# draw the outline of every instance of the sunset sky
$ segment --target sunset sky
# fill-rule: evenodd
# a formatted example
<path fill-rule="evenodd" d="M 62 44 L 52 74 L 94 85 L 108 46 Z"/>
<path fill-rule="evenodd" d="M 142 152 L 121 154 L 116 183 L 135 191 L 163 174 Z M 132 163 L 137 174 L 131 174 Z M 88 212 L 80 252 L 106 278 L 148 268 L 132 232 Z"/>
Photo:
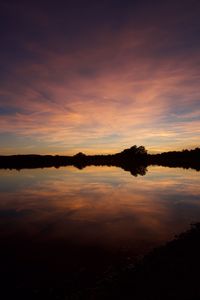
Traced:
<path fill-rule="evenodd" d="M 200 0 L 194 0 L 131 0 L 115 0 L 33 1 L 1 0 L 0 7 L 0 154 L 24 154 L 28 153 L 49 154 L 74 154 L 81 151 L 87 154 L 98 153 L 112 153 L 135 145 L 143 145 L 151 152 L 167 151 L 200 146 Z"/>

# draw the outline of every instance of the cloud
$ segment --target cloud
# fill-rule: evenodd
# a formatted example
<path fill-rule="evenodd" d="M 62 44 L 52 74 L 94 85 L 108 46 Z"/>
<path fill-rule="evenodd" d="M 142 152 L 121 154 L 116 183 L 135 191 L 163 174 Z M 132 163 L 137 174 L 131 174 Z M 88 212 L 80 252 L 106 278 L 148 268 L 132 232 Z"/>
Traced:
<path fill-rule="evenodd" d="M 139 20 L 133 21 L 129 18 L 125 23 L 121 24 L 119 30 L 115 30 L 106 23 L 101 27 L 97 26 L 92 30 L 86 29 L 83 36 L 88 32 L 88 37 L 84 42 L 82 37 L 72 39 L 71 43 L 64 37 L 66 32 L 53 30 L 51 39 L 46 38 L 40 43 L 34 39 L 21 40 L 25 53 L 30 54 L 23 60 L 16 60 L 13 65 L 8 64 L 8 71 L 1 85 L 1 94 L 0 106 L 6 113 L 2 114 L 0 120 L 0 132 L 13 134 L 19 137 L 31 138 L 37 152 L 43 147 L 53 153 L 58 149 L 62 152 L 71 153 L 81 150 L 86 150 L 90 152 L 110 152 L 136 144 L 144 144 L 150 149 L 169 149 L 175 147 L 187 147 L 198 144 L 199 134 L 199 96 L 200 73 L 198 66 L 200 62 L 198 45 L 188 48 L 182 46 L 182 37 L 178 28 L 169 34 L 162 22 L 160 27 L 154 25 L 159 21 L 142 24 Z M 38 26 L 42 26 L 42 15 Z M 181 21 L 173 18 L 172 23 Z M 56 42 L 58 47 L 53 47 Z M 15 152 L 15 144 L 12 151 Z"/>

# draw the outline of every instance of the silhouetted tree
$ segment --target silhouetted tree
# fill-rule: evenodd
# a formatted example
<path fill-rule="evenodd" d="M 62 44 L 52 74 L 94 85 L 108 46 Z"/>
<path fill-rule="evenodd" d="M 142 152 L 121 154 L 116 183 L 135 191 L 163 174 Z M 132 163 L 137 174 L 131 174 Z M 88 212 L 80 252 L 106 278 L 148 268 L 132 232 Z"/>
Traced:
<path fill-rule="evenodd" d="M 76 154 L 75 153 L 74 158 L 80 158 L 81 159 L 86 157 L 86 155 L 84 153 L 80 152 Z"/>
<path fill-rule="evenodd" d="M 131 147 L 131 148 L 123 150 L 121 153 L 123 155 L 130 156 L 128 157 L 133 156 L 143 156 L 147 155 L 147 151 L 144 146 L 140 146 L 138 147 L 135 145 Z"/>

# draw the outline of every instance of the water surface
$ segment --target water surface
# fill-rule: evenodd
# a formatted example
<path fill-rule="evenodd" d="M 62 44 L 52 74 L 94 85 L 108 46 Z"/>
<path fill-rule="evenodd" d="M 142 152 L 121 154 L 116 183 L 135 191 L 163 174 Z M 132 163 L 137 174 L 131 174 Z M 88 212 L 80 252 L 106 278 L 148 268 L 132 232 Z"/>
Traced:
<path fill-rule="evenodd" d="M 145 176 L 133 176 L 128 172 L 116 167 L 88 167 L 82 170 L 72 167 L 20 170 L 0 170 L 0 224 L 1 272 L 4 276 L 5 282 L 19 287 L 25 287 L 43 285 L 67 285 L 75 289 L 77 285 L 84 284 L 88 285 L 100 275 L 113 267 L 126 261 L 131 261 L 147 252 L 154 247 L 162 244 L 171 239 L 177 234 L 188 228 L 189 224 L 200 221 L 200 190 L 199 171 L 159 167 L 148 167 L 148 171 Z"/>

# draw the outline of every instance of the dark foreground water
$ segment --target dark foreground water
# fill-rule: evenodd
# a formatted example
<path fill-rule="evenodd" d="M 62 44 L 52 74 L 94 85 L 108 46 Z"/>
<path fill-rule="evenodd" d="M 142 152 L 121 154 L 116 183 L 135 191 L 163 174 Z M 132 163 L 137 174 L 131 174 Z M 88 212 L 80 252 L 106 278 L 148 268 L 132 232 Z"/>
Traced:
<path fill-rule="evenodd" d="M 194 170 L 189 170 L 159 167 L 148 167 L 148 171 L 145 176 L 132 176 L 129 172 L 113 167 L 88 167 L 82 170 L 71 167 L 24 170 L 0 170 L 0 264 L 1 282 L 5 289 L 31 289 L 36 291 L 40 288 L 65 288 L 68 294 L 72 294 L 79 290 L 92 287 L 112 270 L 135 261 L 139 257 L 153 248 L 173 239 L 174 235 L 188 229 L 190 223 L 200 222 L 200 173 Z"/>

